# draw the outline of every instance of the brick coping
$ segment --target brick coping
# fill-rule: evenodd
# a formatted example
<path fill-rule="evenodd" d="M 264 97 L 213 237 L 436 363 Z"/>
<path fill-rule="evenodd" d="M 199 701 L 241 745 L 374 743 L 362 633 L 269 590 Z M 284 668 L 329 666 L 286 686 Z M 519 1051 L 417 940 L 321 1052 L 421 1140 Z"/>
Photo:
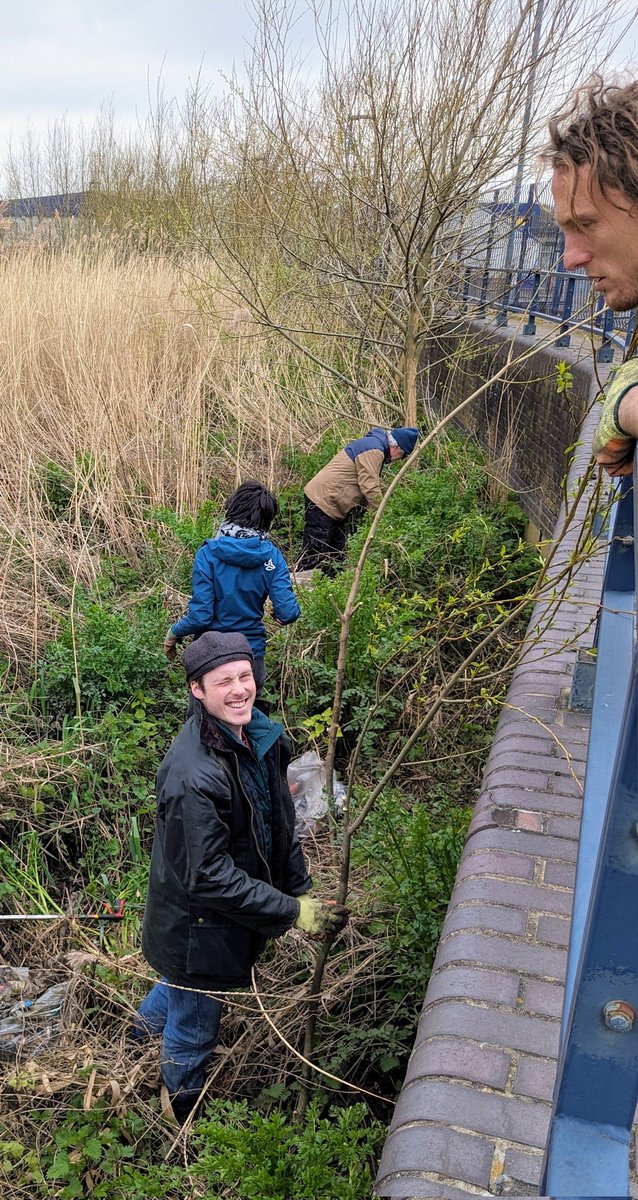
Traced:
<path fill-rule="evenodd" d="M 490 752 L 421 1015 L 412 1055 L 381 1159 L 375 1195 L 382 1197 L 421 1198 L 508 1195 L 536 1195 L 550 1117 L 556 1065 L 590 715 L 567 710 L 565 702 L 578 649 L 591 646 L 602 586 L 603 552 L 583 564 L 547 628 L 547 610 L 541 603 L 533 614 L 521 659 L 515 671 Z M 586 418 L 570 474 L 570 488 L 587 467 L 595 411 Z M 575 549 L 580 530 L 576 524 L 565 535 L 557 566 Z M 632 1196 L 638 1196 L 638 1181 L 632 1176 Z"/>

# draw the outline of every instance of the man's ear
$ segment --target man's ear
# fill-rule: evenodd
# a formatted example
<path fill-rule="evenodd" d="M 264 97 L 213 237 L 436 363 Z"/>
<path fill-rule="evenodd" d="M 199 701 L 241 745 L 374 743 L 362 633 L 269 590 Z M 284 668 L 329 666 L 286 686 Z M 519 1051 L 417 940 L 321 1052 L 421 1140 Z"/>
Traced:
<path fill-rule="evenodd" d="M 205 697 L 204 698 L 204 693 L 198 681 L 192 680 L 189 684 L 192 695 L 198 700 L 203 701 Z"/>

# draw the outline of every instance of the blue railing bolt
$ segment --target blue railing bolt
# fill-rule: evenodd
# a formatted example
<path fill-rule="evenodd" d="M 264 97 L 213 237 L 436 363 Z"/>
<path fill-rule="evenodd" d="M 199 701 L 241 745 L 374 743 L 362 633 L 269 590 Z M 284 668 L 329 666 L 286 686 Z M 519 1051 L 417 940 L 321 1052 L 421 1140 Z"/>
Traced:
<path fill-rule="evenodd" d="M 628 1002 L 617 1000 L 606 1002 L 603 1011 L 603 1016 L 606 1026 L 613 1031 L 622 1032 L 626 1032 L 631 1030 L 634 1024 L 636 1014 L 634 1009 Z"/>

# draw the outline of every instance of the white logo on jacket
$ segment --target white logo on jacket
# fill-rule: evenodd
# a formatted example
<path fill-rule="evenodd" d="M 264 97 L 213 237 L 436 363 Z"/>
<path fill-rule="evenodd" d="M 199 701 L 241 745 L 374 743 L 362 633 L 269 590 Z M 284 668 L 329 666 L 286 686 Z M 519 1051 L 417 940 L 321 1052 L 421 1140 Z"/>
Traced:
<path fill-rule="evenodd" d="M 264 564 L 264 569 L 268 571 L 272 571 L 276 569 L 275 564 L 270 557 Z"/>

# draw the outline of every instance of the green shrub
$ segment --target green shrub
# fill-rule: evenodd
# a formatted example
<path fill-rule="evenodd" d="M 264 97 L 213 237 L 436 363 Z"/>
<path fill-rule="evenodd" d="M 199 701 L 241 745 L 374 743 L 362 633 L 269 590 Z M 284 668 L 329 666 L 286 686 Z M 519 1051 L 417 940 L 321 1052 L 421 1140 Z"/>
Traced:
<path fill-rule="evenodd" d="M 180 544 L 194 556 L 204 540 L 214 535 L 215 523 L 221 520 L 222 511 L 221 504 L 210 499 L 205 501 L 194 516 L 189 513 L 176 514 L 173 510 L 160 505 L 149 512 L 149 519 L 155 521 L 169 529 Z"/>
<path fill-rule="evenodd" d="M 166 660 L 162 650 L 166 621 L 165 614 L 157 602 L 148 601 L 122 611 L 87 594 L 79 593 L 74 618 L 65 622 L 57 639 L 48 645 L 40 661 L 32 695 L 44 715 L 60 720 L 63 716 L 85 711 L 98 715 L 113 707 L 129 702 L 134 694 L 148 690 L 161 679 L 166 669 Z"/>
<path fill-rule="evenodd" d="M 209 500 L 194 518 L 156 509 L 142 570 L 112 557 L 92 591 L 77 594 L 75 611 L 40 660 L 30 699 L 18 691 L 4 709 L 22 753 L 32 747 L 34 768 L 7 798 L 6 843 L 0 863 L 6 902 L 22 894 L 33 908 L 78 892 L 95 903 L 125 895 L 132 914 L 125 924 L 107 930 L 113 949 L 138 936 L 154 816 L 154 775 L 163 754 L 186 714 L 182 670 L 167 667 L 161 646 L 168 618 L 159 581 L 188 586 L 193 554 L 214 528 L 215 504 Z M 360 802 L 430 702 L 439 681 L 495 626 L 538 569 L 538 556 L 520 540 L 524 521 L 516 503 L 495 507 L 487 495 L 485 471 L 471 446 L 450 442 L 445 456 L 426 453 L 392 498 L 365 568 L 352 625 L 338 751 L 341 771 L 365 723 L 355 803 Z M 467 828 L 468 816 L 497 712 L 497 671 L 509 658 L 524 621 L 471 667 L 436 725 L 413 748 L 396 778 L 397 788 L 384 794 L 357 835 L 353 851 L 356 918 L 364 954 L 371 945 L 374 968 L 344 979 L 353 959 L 343 955 L 344 995 L 320 1015 L 316 1059 L 330 1071 L 390 1098 L 401 1083 Z M 368 1200 L 383 1128 L 362 1104 L 323 1111 L 317 1099 L 295 1126 L 271 1102 L 288 1103 L 298 1084 L 288 1074 L 261 1094 L 269 1109 L 258 1113 L 244 1104 L 211 1103 L 195 1130 L 197 1160 L 189 1166 L 165 1166 L 154 1133 L 135 1111 L 116 1117 L 104 1109 L 83 1113 L 80 1095 L 65 1116 L 41 1109 L 51 1127 L 39 1159 L 17 1141 L 0 1144 L 0 1178 L 19 1179 L 35 1200 L 83 1196 L 90 1180 L 91 1196 L 125 1200 L 223 1195 L 232 1200 Z M 340 620 L 370 516 L 363 516 L 349 543 L 347 566 L 333 581 L 319 574 L 302 595 L 302 616 L 295 626 L 278 632 L 269 642 L 268 669 L 271 683 L 283 682 L 285 715 L 304 750 L 311 735 L 323 753 L 334 687 Z M 311 456 L 291 455 L 286 465 L 297 478 L 282 494 L 282 523 L 290 548 L 301 536 L 304 482 L 353 435 L 349 431 L 326 438 Z M 65 508 L 64 478 L 51 480 L 50 502 Z M 54 745 L 56 770 L 48 775 L 46 753 Z"/>
<path fill-rule="evenodd" d="M 370 769 L 404 727 L 406 703 L 417 709 L 432 690 L 433 678 L 453 669 L 507 613 L 509 605 L 527 592 L 539 568 L 539 554 L 523 542 L 524 516 L 513 500 L 500 507 L 492 504 L 487 493 L 485 469 L 473 445 L 451 441 L 445 459 L 433 452 L 423 452 L 420 468 L 409 472 L 389 501 L 362 575 L 348 641 L 346 682 L 340 720 L 343 739 L 338 751 L 343 762 L 367 722 L 361 757 L 362 767 Z M 347 566 L 332 579 L 316 572 L 312 588 L 303 591 L 301 619 L 269 648 L 269 668 L 279 667 L 287 685 L 283 703 L 286 719 L 301 739 L 316 717 L 332 704 L 341 624 L 339 614 L 344 610 L 353 577 L 353 570 L 371 521 L 368 515 L 349 541 Z M 464 677 L 462 697 L 468 712 L 489 732 L 494 714 L 481 689 L 482 674 L 493 673 L 494 661 L 485 654 Z M 528 615 L 524 614 L 503 641 L 500 652 L 505 659 L 511 639 L 519 636 Z"/>
<path fill-rule="evenodd" d="M 70 469 L 47 459 L 42 468 L 42 485 L 43 501 L 51 516 L 60 519 L 67 516 L 76 486 L 75 475 Z"/>
<path fill-rule="evenodd" d="M 183 1200 L 187 1196 L 225 1197 L 229 1200 L 346 1200 L 370 1200 L 376 1154 L 386 1133 L 384 1124 L 371 1118 L 364 1104 L 332 1108 L 322 1117 L 318 1102 L 311 1103 L 301 1124 L 292 1123 L 278 1110 L 265 1115 L 249 1109 L 246 1103 L 212 1102 L 204 1118 L 197 1123 L 193 1141 L 198 1156 L 190 1167 L 165 1162 L 153 1124 L 130 1107 L 122 1117 L 99 1106 L 83 1112 L 81 1095 L 77 1095 L 62 1122 L 57 1114 L 44 1107 L 31 1114 L 34 1121 L 48 1126 L 39 1153 L 16 1140 L 0 1140 L 0 1180 L 26 1188 L 33 1200 L 74 1200 L 89 1194 L 97 1200 Z"/>
<path fill-rule="evenodd" d="M 365 885 L 356 919 L 360 935 L 366 934 L 376 949 L 374 972 L 366 975 L 348 995 L 348 1014 L 336 1012 L 320 1027 L 327 1070 L 390 1097 L 402 1084 L 415 1035 L 421 1000 L 425 992 L 467 832 L 471 809 L 458 807 L 448 798 L 434 799 L 429 807 L 424 803 L 410 804 L 398 790 L 388 790 L 380 797 L 354 842 L 353 865 Z"/>
<path fill-rule="evenodd" d="M 43 1107 L 32 1114 L 33 1120 L 48 1125 L 38 1153 L 18 1142 L 0 1142 L 0 1167 L 5 1177 L 22 1186 L 28 1184 L 33 1200 L 48 1200 L 53 1197 L 63 1200 L 73 1200 L 89 1195 L 97 1200 L 182 1200 L 188 1193 L 188 1176 L 182 1167 L 168 1164 L 161 1160 L 160 1149 L 145 1118 L 129 1108 L 123 1116 L 114 1116 L 111 1110 L 98 1107 L 84 1112 L 81 1094 L 74 1097 L 63 1121 L 56 1121 L 56 1114 Z"/>
<path fill-rule="evenodd" d="M 200 1156 L 194 1172 L 214 1188 L 210 1194 L 227 1196 L 230 1200 L 355 1200 L 369 1200 L 372 1190 L 375 1156 L 386 1133 L 383 1123 L 372 1120 L 364 1103 L 342 1108 L 333 1106 L 323 1118 L 316 1100 L 308 1107 L 302 1124 L 293 1124 L 279 1111 L 264 1114 L 250 1110 L 246 1103 L 218 1103 L 209 1106 L 207 1120 L 198 1124 L 197 1141 Z"/>

